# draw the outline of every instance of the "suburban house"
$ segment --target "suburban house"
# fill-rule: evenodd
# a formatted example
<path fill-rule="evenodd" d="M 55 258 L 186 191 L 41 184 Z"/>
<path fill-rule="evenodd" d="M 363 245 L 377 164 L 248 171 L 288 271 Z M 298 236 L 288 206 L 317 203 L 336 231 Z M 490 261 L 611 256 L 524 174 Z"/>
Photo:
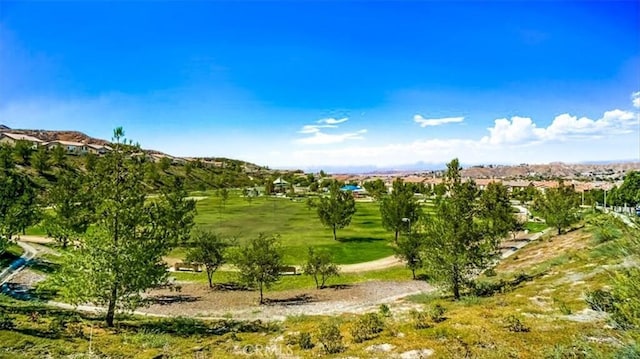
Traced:
<path fill-rule="evenodd" d="M 57 140 L 46 143 L 46 147 L 49 149 L 52 149 L 56 147 L 63 147 L 67 153 L 72 154 L 77 154 L 75 155 L 83 154 L 88 152 L 88 145 L 78 142 L 68 141 Z"/>
<path fill-rule="evenodd" d="M 86 146 L 88 152 L 100 155 L 103 155 L 112 150 L 112 148 L 106 145 L 91 144 L 87 144 Z"/>
<path fill-rule="evenodd" d="M 33 148 L 37 148 L 39 146 L 43 144 L 43 141 L 35 137 L 22 134 L 18 134 L 7 132 L 0 132 L 0 144 L 7 144 L 13 146 L 19 141 L 26 141 L 31 144 Z"/>

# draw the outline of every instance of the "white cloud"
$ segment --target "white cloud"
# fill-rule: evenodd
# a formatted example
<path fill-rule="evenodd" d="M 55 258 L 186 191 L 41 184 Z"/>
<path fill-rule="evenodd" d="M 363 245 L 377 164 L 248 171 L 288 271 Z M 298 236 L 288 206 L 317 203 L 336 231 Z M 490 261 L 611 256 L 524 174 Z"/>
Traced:
<path fill-rule="evenodd" d="M 341 143 L 350 140 L 361 140 L 365 138 L 362 135 L 368 131 L 364 129 L 356 132 L 339 134 L 328 134 L 320 132 L 319 130 L 313 133 L 313 136 L 300 139 L 296 140 L 295 143 L 302 144 L 320 145 Z"/>
<path fill-rule="evenodd" d="M 601 119 L 595 120 L 584 117 L 579 118 L 568 114 L 563 114 L 556 116 L 551 124 L 545 128 L 539 128 L 530 118 L 514 116 L 509 120 L 504 118 L 495 120 L 494 127 L 488 128 L 489 136 L 482 137 L 481 142 L 496 145 L 526 145 L 555 140 L 563 141 L 571 139 L 586 139 L 630 133 L 638 123 L 636 115 L 632 112 L 617 109 L 605 112 Z"/>
<path fill-rule="evenodd" d="M 337 119 L 333 118 L 325 118 L 327 119 L 322 119 L 317 121 L 317 123 L 331 125 L 336 125 L 348 121 L 348 118 Z"/>
<path fill-rule="evenodd" d="M 336 128 L 339 126 L 331 125 L 304 125 L 302 129 L 298 132 L 304 134 L 308 134 L 320 132 L 321 127 L 322 128 Z"/>
<path fill-rule="evenodd" d="M 465 117 L 452 117 L 432 119 L 427 119 L 420 115 L 421 114 L 417 114 L 413 116 L 414 122 L 418 123 L 422 127 L 437 126 L 449 123 L 458 123 L 463 121 Z"/>
<path fill-rule="evenodd" d="M 632 99 L 632 105 L 636 108 L 640 108 L 640 91 L 632 93 L 631 97 Z"/>

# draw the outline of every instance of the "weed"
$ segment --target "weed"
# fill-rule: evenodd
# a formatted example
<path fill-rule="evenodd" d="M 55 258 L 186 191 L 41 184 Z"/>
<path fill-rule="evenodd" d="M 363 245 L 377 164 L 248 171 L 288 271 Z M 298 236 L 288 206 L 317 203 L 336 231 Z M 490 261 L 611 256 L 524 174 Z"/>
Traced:
<path fill-rule="evenodd" d="M 311 349 L 316 345 L 312 342 L 312 338 L 310 333 L 306 332 L 301 332 L 300 334 L 299 332 L 297 343 L 301 349 L 307 350 Z"/>
<path fill-rule="evenodd" d="M 568 315 L 572 314 L 572 312 L 571 308 L 569 308 L 565 302 L 557 298 L 553 298 L 554 303 L 556 304 L 563 315 Z"/>
<path fill-rule="evenodd" d="M 439 304 L 437 304 L 433 306 L 428 310 L 428 314 L 431 320 L 435 323 L 439 323 L 445 320 L 446 318 L 442 315 L 446 312 L 446 308 L 445 308 Z"/>
<path fill-rule="evenodd" d="M 599 289 L 593 291 L 587 292 L 585 296 L 585 300 L 593 310 L 597 311 L 608 312 L 612 312 L 614 309 L 614 297 L 610 292 Z"/>
<path fill-rule="evenodd" d="M 423 311 L 419 311 L 414 309 L 410 311 L 410 315 L 412 320 L 412 324 L 415 329 L 426 329 L 431 327 L 431 326 L 428 319 L 429 318 L 428 314 Z"/>
<path fill-rule="evenodd" d="M 379 314 L 383 317 L 389 317 L 391 316 L 391 312 L 389 307 L 388 305 L 383 303 L 379 307 Z"/>
<path fill-rule="evenodd" d="M 512 314 L 505 318 L 505 329 L 506 329 L 511 332 L 529 332 L 530 328 L 526 326 L 520 316 L 513 314 Z"/>
<path fill-rule="evenodd" d="M 489 268 L 484 271 L 484 275 L 487 277 L 495 277 L 497 274 L 494 268 Z"/>
<path fill-rule="evenodd" d="M 15 328 L 15 318 L 3 312 L 0 312 L 0 330 L 11 330 Z"/>

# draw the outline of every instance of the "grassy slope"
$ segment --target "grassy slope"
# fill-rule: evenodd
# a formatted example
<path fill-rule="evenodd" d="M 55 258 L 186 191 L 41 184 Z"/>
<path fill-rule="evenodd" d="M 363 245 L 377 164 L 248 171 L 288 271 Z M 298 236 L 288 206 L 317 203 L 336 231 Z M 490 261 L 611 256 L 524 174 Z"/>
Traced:
<path fill-rule="evenodd" d="M 409 299 L 418 306 L 440 304 L 446 308 L 445 319 L 442 323 L 431 323 L 428 329 L 415 330 L 406 314 L 395 312 L 394 319 L 387 319 L 387 328 L 375 339 L 362 343 L 354 343 L 348 331 L 357 316 L 345 315 L 332 319 L 339 323 L 347 348 L 345 352 L 334 356 L 387 357 L 386 353 L 372 355 L 365 349 L 374 344 L 388 343 L 394 345 L 396 353 L 416 349 L 433 349 L 437 358 L 465 357 L 498 358 L 582 357 L 610 357 L 617 347 L 597 340 L 628 340 L 624 333 L 607 326 L 605 320 L 578 322 L 568 319 L 588 308 L 583 298 L 586 291 L 606 286 L 611 278 L 604 266 L 619 263 L 623 260 L 616 243 L 594 245 L 588 232 L 580 229 L 563 236 L 533 243 L 496 267 L 497 276 L 482 280 L 496 282 L 500 279 L 510 280 L 523 273 L 527 279 L 513 288 L 487 298 L 467 297 L 459 302 L 453 302 L 449 298 L 423 295 Z M 270 344 L 286 353 L 290 351 L 302 357 L 317 357 L 321 352 L 319 346 L 309 351 L 272 340 L 278 336 L 297 331 L 310 331 L 314 336 L 313 341 L 317 343 L 316 335 L 319 322 L 330 319 L 304 316 L 288 318 L 277 331 L 270 333 L 251 333 L 240 331 L 236 334 L 179 336 L 165 333 L 170 327 L 165 325 L 158 331 L 140 329 L 146 322 L 157 323 L 157 321 L 140 319 L 127 322 L 138 329 L 123 327 L 116 331 L 105 330 L 97 319 L 84 318 L 80 329 L 87 337 L 79 339 L 71 328 L 57 335 L 49 334 L 51 315 L 35 323 L 22 314 L 16 314 L 19 331 L 0 330 L 0 342 L 7 355 L 17 358 L 40 356 L 46 354 L 87 352 L 91 324 L 95 327 L 92 342 L 93 350 L 112 357 L 130 357 L 151 358 L 163 353 L 169 357 L 184 358 L 202 357 L 232 358 L 242 354 L 243 348 L 263 348 Z M 506 318 L 515 314 L 530 331 L 513 333 L 506 328 Z M 0 297 L 0 306 L 17 307 L 22 304 Z M 279 357 L 263 350 L 256 357 Z M 582 356 L 566 356 L 579 351 L 593 354 Z M 183 323 L 182 328 L 190 327 Z"/>

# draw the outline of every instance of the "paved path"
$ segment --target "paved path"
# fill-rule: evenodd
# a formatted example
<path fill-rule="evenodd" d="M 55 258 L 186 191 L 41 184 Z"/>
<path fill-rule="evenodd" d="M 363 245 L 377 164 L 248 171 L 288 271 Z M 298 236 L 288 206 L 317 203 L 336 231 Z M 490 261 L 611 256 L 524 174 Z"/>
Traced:
<path fill-rule="evenodd" d="M 0 273 L 0 286 L 7 282 L 20 272 L 28 263 L 32 259 L 36 256 L 38 251 L 32 246 L 25 242 L 17 241 L 18 245 L 23 248 L 24 252 L 21 257 L 15 260 L 6 268 Z"/>

